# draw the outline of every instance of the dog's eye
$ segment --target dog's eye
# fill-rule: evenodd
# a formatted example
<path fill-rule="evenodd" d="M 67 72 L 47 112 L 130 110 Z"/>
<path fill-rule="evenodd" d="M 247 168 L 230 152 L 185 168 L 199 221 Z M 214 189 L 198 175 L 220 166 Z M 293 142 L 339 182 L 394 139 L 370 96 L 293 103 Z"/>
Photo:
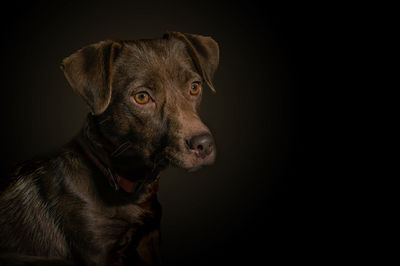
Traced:
<path fill-rule="evenodd" d="M 195 82 L 193 83 L 192 84 L 190 90 L 190 94 L 196 96 L 194 95 L 198 95 L 200 93 L 201 87 L 200 83 L 196 82 Z"/>
<path fill-rule="evenodd" d="M 135 101 L 139 104 L 145 104 L 149 102 L 150 98 L 149 94 L 145 92 L 138 92 L 140 93 L 136 93 L 134 96 Z"/>

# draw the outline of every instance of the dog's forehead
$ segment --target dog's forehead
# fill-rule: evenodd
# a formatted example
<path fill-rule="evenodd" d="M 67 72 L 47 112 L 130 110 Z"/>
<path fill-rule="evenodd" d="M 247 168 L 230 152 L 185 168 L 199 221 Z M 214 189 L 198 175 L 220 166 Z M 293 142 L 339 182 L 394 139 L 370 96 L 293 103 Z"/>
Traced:
<path fill-rule="evenodd" d="M 143 40 L 128 42 L 125 45 L 122 53 L 121 53 L 119 65 L 123 68 L 126 75 L 132 78 L 155 82 L 158 80 L 161 82 L 170 81 L 178 81 L 185 82 L 196 74 L 194 66 L 191 57 L 187 52 L 183 43 L 178 41 L 174 41 L 162 39 L 155 39 L 151 40 Z"/>

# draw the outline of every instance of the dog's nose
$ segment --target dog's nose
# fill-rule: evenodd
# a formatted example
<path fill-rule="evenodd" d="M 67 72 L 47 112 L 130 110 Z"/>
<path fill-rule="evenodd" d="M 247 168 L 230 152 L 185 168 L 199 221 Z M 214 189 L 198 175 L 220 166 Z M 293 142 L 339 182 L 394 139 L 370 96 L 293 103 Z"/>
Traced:
<path fill-rule="evenodd" d="M 214 142 L 213 138 L 210 134 L 206 133 L 208 134 L 203 134 L 192 137 L 188 142 L 188 145 L 191 150 L 194 150 L 199 157 L 204 158 L 210 154 L 213 151 L 214 147 Z"/>

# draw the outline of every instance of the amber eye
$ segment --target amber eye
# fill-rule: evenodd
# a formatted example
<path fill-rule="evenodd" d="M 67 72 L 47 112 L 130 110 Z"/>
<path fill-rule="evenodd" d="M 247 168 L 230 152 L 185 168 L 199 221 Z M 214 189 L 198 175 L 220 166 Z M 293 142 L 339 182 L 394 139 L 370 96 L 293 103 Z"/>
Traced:
<path fill-rule="evenodd" d="M 140 92 L 134 95 L 134 97 L 135 101 L 139 104 L 145 104 L 149 102 L 150 98 L 149 94 L 145 92 Z"/>
<path fill-rule="evenodd" d="M 193 82 L 190 88 L 190 94 L 193 95 L 198 95 L 200 93 L 201 87 L 200 83 L 195 82 L 194 84 Z"/>

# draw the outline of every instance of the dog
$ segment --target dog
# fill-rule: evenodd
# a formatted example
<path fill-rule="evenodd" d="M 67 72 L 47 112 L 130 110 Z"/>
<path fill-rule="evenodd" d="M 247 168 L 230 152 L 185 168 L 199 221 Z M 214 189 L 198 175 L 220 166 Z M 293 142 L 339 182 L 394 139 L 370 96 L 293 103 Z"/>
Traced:
<path fill-rule="evenodd" d="M 211 37 L 168 31 L 162 38 L 130 41 L 103 41 L 84 47 L 63 60 L 61 68 L 72 89 L 86 102 L 90 110 L 82 130 L 58 152 L 47 157 L 29 161 L 18 166 L 8 178 L 3 180 L 4 186 L 0 195 L 0 265 L 158 265 L 162 263 L 159 247 L 161 208 L 157 198 L 157 191 L 161 172 L 170 165 L 193 171 L 215 162 L 216 148 L 211 132 L 200 119 L 198 112 L 204 86 L 215 92 L 212 79 L 219 62 L 219 46 Z"/>

